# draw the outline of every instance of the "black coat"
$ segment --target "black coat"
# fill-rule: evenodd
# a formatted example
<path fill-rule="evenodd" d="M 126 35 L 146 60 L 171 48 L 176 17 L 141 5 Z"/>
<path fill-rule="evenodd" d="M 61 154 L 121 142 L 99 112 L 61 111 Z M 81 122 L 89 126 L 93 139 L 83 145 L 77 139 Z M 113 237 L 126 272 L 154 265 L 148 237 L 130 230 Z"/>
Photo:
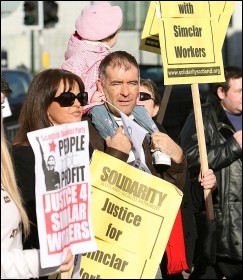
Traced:
<path fill-rule="evenodd" d="M 209 168 L 213 169 L 217 178 L 217 188 L 213 193 L 213 200 L 217 232 L 217 255 L 237 260 L 242 260 L 242 149 L 233 136 L 234 128 L 228 119 L 224 111 L 216 97 L 212 95 L 207 103 L 202 107 L 202 111 Z M 180 143 L 187 155 L 188 165 L 192 178 L 196 177 L 200 170 L 200 164 L 197 138 L 195 126 L 194 114 L 191 113 L 186 122 L 180 136 Z"/>

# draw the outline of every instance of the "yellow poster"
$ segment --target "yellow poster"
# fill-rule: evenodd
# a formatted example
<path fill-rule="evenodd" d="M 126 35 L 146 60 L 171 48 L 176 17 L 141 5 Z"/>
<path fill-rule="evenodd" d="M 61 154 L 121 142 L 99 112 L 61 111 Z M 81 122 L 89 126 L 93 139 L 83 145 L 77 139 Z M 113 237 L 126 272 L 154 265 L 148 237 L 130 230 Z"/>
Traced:
<path fill-rule="evenodd" d="M 216 41 L 216 27 L 217 19 L 200 18 L 194 18 L 193 22 L 190 18 L 164 18 L 159 20 L 159 35 L 162 59 L 164 70 L 164 85 L 182 84 L 203 83 L 218 82 L 225 81 L 224 76 L 222 55 L 221 48 Z"/>
<path fill-rule="evenodd" d="M 156 14 L 156 1 L 150 1 L 150 3 L 145 22 L 141 38 L 140 45 L 139 49 L 154 53 L 160 54 L 161 53 L 160 49 L 159 36 L 158 16 Z"/>
<path fill-rule="evenodd" d="M 210 14 L 210 10 L 209 1 L 160 1 L 156 1 L 156 2 L 159 7 L 161 14 L 162 18 L 173 18 L 171 17 L 177 18 L 181 17 L 186 18 L 199 18 L 201 17 L 208 18 L 211 16 Z"/>
<path fill-rule="evenodd" d="M 234 9 L 235 1 L 192 1 L 188 2 L 180 1 L 151 1 L 145 22 L 141 38 L 140 49 L 154 53 L 161 54 L 164 71 L 164 85 L 202 83 L 220 82 L 225 80 L 223 73 L 223 69 L 222 48 L 230 19 Z"/>
<path fill-rule="evenodd" d="M 86 254 L 82 256 L 80 271 L 80 278 L 83 279 L 145 279 L 149 279 L 154 278 L 159 266 L 159 262 L 155 261 L 151 259 L 147 259 L 141 255 L 136 254 L 132 252 L 122 249 L 118 246 L 108 243 L 99 239 L 96 239 L 97 244 L 99 249 L 95 252 Z"/>
<path fill-rule="evenodd" d="M 135 168 L 126 163 L 104 153 L 96 150 L 93 154 L 90 166 L 92 190 L 92 197 L 91 214 L 94 233 L 98 247 L 98 251 L 86 254 L 82 256 L 80 271 L 81 278 L 88 278 L 87 276 L 93 275 L 97 278 L 114 279 L 143 279 L 154 278 L 157 271 L 165 249 L 176 216 L 182 200 L 182 192 L 172 184 L 159 178 Z"/>
<path fill-rule="evenodd" d="M 218 22 L 217 27 L 216 36 L 218 36 L 218 42 L 217 42 L 221 48 L 222 49 L 225 38 L 230 20 L 234 10 L 235 5 L 235 1 L 225 1 L 224 3 L 226 4 L 222 5 L 223 9 L 222 14 L 221 12 L 218 16 L 217 14 Z M 210 1 L 210 7 L 212 11 L 216 10 L 214 9 L 215 1 Z M 220 31 L 220 32 L 217 31 L 221 30 Z"/>
<path fill-rule="evenodd" d="M 81 279 L 154 279 L 164 252 L 178 211 L 180 206 L 183 194 L 177 187 L 170 183 L 152 175 L 135 168 L 120 160 L 97 150 L 93 153 L 90 165 L 92 192 L 91 199 L 91 216 L 93 229 L 98 250 L 93 252 L 87 253 L 82 255 L 79 273 Z M 49 276 L 49 279 L 60 278 L 60 274 Z"/>

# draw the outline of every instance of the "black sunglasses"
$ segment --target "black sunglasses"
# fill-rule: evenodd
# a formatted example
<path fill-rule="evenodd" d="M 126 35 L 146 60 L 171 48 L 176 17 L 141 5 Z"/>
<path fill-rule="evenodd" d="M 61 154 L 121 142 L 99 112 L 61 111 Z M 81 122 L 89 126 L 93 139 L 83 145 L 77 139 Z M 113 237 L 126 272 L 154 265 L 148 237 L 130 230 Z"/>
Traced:
<path fill-rule="evenodd" d="M 76 95 L 74 93 L 70 92 L 63 92 L 62 94 L 57 97 L 54 98 L 53 101 L 58 103 L 61 107 L 69 107 L 73 105 L 75 101 L 76 98 L 82 106 L 84 106 L 88 104 L 88 93 L 86 92 L 81 92 Z"/>
<path fill-rule="evenodd" d="M 139 101 L 143 101 L 150 100 L 150 99 L 154 101 L 156 100 L 148 93 L 144 92 L 139 92 Z"/>

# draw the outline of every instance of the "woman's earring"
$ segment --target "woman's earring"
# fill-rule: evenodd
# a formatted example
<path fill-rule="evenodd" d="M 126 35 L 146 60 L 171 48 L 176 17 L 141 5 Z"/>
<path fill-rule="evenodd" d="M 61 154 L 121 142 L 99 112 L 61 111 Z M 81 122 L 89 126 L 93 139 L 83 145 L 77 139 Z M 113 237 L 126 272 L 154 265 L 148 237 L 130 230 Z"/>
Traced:
<path fill-rule="evenodd" d="M 50 126 L 54 126 L 54 125 L 51 120 L 51 117 L 48 111 L 47 114 Z"/>

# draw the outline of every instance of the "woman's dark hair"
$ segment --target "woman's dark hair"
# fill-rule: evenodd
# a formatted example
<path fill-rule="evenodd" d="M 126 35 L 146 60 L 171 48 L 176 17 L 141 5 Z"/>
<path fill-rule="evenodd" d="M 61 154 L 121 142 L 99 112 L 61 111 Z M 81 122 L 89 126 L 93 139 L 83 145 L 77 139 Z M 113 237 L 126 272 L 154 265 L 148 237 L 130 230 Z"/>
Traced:
<path fill-rule="evenodd" d="M 158 106 L 160 106 L 161 102 L 161 98 L 156 85 L 154 81 L 150 79 L 140 79 L 140 86 L 144 86 L 146 88 L 151 92 L 152 92 L 153 96 L 152 96 L 154 99 L 154 104 Z"/>
<path fill-rule="evenodd" d="M 63 81 L 64 85 L 64 91 L 71 91 L 76 81 L 81 93 L 85 90 L 83 82 L 79 76 L 68 71 L 57 68 L 52 69 L 48 69 L 41 72 L 34 77 L 30 85 L 21 110 L 19 119 L 20 127 L 18 132 L 15 138 L 14 145 L 19 145 L 23 144 L 28 145 L 27 133 L 36 130 L 48 127 L 50 126 L 50 122 L 48 116 L 47 111 L 53 100 L 59 87 L 60 82 Z"/>

